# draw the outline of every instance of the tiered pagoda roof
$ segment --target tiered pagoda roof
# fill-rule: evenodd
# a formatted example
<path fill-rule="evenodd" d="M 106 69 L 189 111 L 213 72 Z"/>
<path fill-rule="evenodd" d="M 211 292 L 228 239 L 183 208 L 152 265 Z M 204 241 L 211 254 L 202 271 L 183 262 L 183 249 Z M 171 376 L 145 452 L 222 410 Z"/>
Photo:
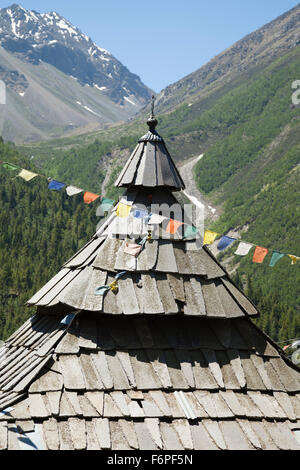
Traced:
<path fill-rule="evenodd" d="M 196 449 L 300 449 L 295 430 L 300 429 L 300 370 L 286 358 L 281 349 L 251 322 L 258 314 L 254 305 L 234 284 L 225 270 L 195 236 L 186 239 L 180 228 L 171 238 L 164 224 L 150 225 L 148 219 L 118 217 L 116 207 L 90 241 L 64 265 L 58 273 L 27 302 L 37 307 L 37 313 L 7 340 L 0 355 L 0 448 L 17 449 L 29 448 L 50 449 L 153 449 L 173 450 Z M 164 203 L 160 216 L 176 203 L 174 191 L 182 189 L 184 185 L 162 139 L 156 132 L 153 116 L 149 121 L 150 130 L 140 141 L 116 183 L 127 188 L 124 201 L 136 210 Z M 142 239 L 150 234 L 140 254 L 136 257 L 124 252 L 125 245 Z M 103 295 L 97 295 L 97 287 L 113 285 L 121 272 L 116 289 L 110 289 Z M 176 221 L 185 216 L 182 210 L 178 210 Z"/>

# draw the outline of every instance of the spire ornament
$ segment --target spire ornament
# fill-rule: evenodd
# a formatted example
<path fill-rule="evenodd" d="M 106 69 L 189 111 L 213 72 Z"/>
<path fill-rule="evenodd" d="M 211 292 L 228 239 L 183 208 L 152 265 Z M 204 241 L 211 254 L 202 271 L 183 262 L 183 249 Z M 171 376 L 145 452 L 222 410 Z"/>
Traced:
<path fill-rule="evenodd" d="M 158 123 L 154 115 L 154 111 L 155 97 L 156 96 L 152 95 L 151 102 L 151 115 L 149 119 L 147 120 L 147 124 L 151 133 L 156 133 L 155 128 Z"/>

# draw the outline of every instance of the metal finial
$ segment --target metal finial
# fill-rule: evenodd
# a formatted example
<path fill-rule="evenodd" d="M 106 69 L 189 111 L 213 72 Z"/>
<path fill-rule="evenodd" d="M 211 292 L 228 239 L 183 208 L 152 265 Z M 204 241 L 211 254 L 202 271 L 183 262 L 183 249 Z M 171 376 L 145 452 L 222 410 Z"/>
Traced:
<path fill-rule="evenodd" d="M 155 97 L 153 94 L 151 100 L 152 100 L 151 105 L 151 117 L 154 118 L 154 109 L 155 101 Z"/>
<path fill-rule="evenodd" d="M 156 96 L 152 95 L 151 102 L 151 115 L 149 119 L 148 118 L 147 123 L 149 127 L 150 132 L 155 133 L 155 128 L 158 122 L 157 121 L 155 118 L 154 113 L 154 109 L 155 97 Z"/>

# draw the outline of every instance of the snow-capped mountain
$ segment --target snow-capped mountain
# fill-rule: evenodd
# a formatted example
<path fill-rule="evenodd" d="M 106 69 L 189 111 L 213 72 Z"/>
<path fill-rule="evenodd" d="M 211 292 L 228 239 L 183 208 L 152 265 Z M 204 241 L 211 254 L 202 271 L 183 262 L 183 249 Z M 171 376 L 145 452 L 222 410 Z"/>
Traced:
<path fill-rule="evenodd" d="M 51 74 L 55 75 L 53 68 L 62 73 L 57 80 L 62 87 L 62 79 L 67 77 L 72 84 L 72 88 L 78 88 L 76 99 L 72 99 L 72 105 L 87 116 L 101 122 L 112 122 L 132 116 L 150 99 L 151 91 L 141 81 L 139 77 L 131 72 L 106 50 L 97 45 L 77 28 L 56 12 L 44 13 L 26 10 L 21 6 L 14 4 L 7 8 L 0 9 L 0 78 L 6 83 L 9 90 L 14 91 L 20 98 L 25 98 L 30 88 L 35 86 L 38 79 L 40 87 L 46 86 L 42 82 L 42 76 L 49 82 L 47 65 L 51 66 Z M 88 84 L 90 96 L 94 91 L 95 101 L 101 101 L 97 104 L 92 103 L 92 97 L 86 97 Z M 57 92 L 64 97 L 64 103 L 69 96 L 60 88 Z M 66 121 L 73 121 L 72 117 L 68 116 Z M 82 122 L 75 125 L 86 125 L 86 122 Z M 108 113 L 103 108 L 111 108 Z"/>

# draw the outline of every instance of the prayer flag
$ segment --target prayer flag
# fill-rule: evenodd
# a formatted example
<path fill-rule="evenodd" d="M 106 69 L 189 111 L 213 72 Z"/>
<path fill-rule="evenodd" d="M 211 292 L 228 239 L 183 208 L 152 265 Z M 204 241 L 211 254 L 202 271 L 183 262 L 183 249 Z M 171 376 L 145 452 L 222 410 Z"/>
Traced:
<path fill-rule="evenodd" d="M 269 265 L 271 267 L 273 267 L 279 260 L 280 259 L 284 256 L 284 254 L 277 252 L 273 252 Z"/>
<path fill-rule="evenodd" d="M 229 245 L 235 241 L 237 240 L 234 238 L 223 235 L 219 242 L 217 246 L 217 249 L 221 251 L 228 247 Z"/>
<path fill-rule="evenodd" d="M 187 225 L 186 226 L 184 232 L 184 238 L 193 237 L 197 232 L 197 228 L 193 226 Z"/>
<path fill-rule="evenodd" d="M 16 166 L 12 164 L 7 163 L 3 163 L 3 167 L 6 169 L 16 171 L 16 170 L 20 170 L 20 167 Z"/>
<path fill-rule="evenodd" d="M 294 255 L 288 254 L 289 258 L 292 260 L 291 264 L 294 265 L 297 263 L 300 258 L 300 257 L 298 257 Z"/>
<path fill-rule="evenodd" d="M 109 211 L 112 206 L 114 205 L 114 201 L 106 198 L 103 198 L 101 201 L 101 207 L 105 213 L 106 212 Z"/>
<path fill-rule="evenodd" d="M 234 254 L 242 256 L 244 256 L 248 254 L 253 245 L 249 243 L 241 242 L 240 242 L 237 249 Z"/>
<path fill-rule="evenodd" d="M 149 218 L 150 216 L 150 214 L 146 211 L 138 209 L 134 209 L 133 214 L 134 217 L 137 218 L 143 218 L 141 219 Z"/>
<path fill-rule="evenodd" d="M 139 244 L 126 242 L 125 244 L 124 253 L 126 253 L 133 256 L 137 256 L 141 251 L 142 250 L 142 246 Z"/>
<path fill-rule="evenodd" d="M 170 233 L 171 234 L 175 234 L 178 229 L 182 224 L 183 226 L 183 222 L 178 221 L 171 219 L 170 220 L 166 228 L 166 232 Z"/>
<path fill-rule="evenodd" d="M 253 262 L 260 263 L 262 263 L 264 259 L 268 252 L 268 249 L 258 246 L 256 246 L 253 256 Z"/>
<path fill-rule="evenodd" d="M 205 230 L 203 244 L 204 245 L 212 244 L 219 234 L 215 232 L 209 230 Z"/>
<path fill-rule="evenodd" d="M 74 186 L 71 185 L 66 188 L 66 192 L 68 196 L 73 196 L 78 194 L 82 192 L 83 192 L 83 190 L 75 186 Z"/>
<path fill-rule="evenodd" d="M 31 180 L 37 176 L 39 176 L 35 173 L 31 172 L 24 169 L 22 169 L 18 175 L 19 176 L 25 180 L 27 182 Z"/>
<path fill-rule="evenodd" d="M 48 189 L 53 190 L 61 190 L 65 185 L 65 184 L 55 180 L 51 180 L 48 186 Z"/>
<path fill-rule="evenodd" d="M 84 202 L 88 204 L 92 203 L 94 201 L 101 196 L 98 195 L 90 192 L 85 192 L 84 195 Z"/>
<path fill-rule="evenodd" d="M 103 296 L 109 289 L 110 291 L 110 286 L 104 285 L 105 286 L 100 286 L 95 289 L 95 295 L 99 295 Z"/>
<path fill-rule="evenodd" d="M 150 219 L 148 223 L 150 225 L 158 225 L 162 223 L 162 221 L 166 219 L 167 218 L 158 214 L 152 214 L 151 212 L 151 216 Z"/>
<path fill-rule="evenodd" d="M 119 217 L 124 218 L 128 217 L 129 214 L 131 210 L 131 206 L 124 204 L 120 202 L 117 207 L 116 211 L 116 215 Z"/>

